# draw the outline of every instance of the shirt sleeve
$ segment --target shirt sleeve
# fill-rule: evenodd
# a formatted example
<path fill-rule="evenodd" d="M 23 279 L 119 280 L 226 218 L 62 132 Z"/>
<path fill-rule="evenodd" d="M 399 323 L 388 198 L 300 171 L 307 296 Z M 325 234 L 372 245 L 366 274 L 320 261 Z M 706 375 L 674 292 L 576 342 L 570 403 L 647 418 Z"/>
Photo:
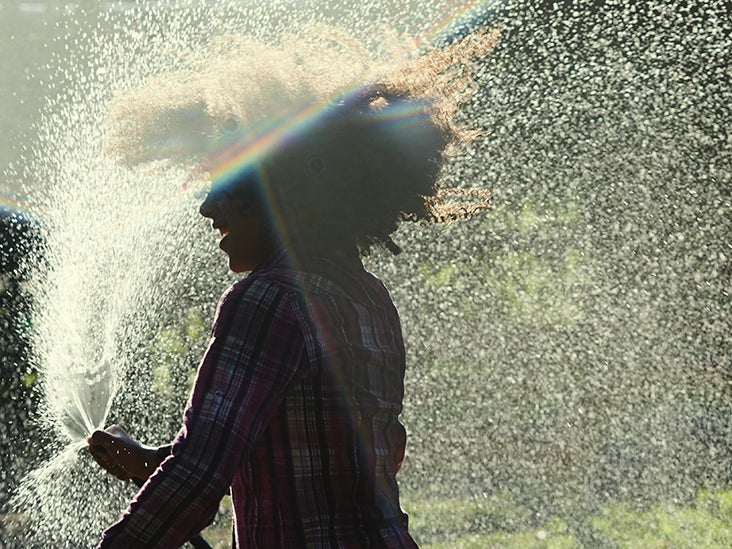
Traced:
<path fill-rule="evenodd" d="M 227 492 L 240 465 L 247 457 L 281 403 L 286 390 L 298 377 L 306 354 L 303 335 L 286 292 L 273 283 L 262 279 L 245 279 L 224 295 L 219 305 L 210 343 L 199 369 L 184 417 L 184 423 L 171 448 L 170 454 L 142 488 L 120 520 L 105 532 L 99 547 L 179 547 L 211 522 L 221 499 Z"/>

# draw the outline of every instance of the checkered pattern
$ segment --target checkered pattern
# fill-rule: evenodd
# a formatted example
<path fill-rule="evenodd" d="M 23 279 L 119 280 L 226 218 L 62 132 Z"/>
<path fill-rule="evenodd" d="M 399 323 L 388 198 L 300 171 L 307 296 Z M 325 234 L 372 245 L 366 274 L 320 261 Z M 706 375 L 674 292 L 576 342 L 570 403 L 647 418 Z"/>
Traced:
<path fill-rule="evenodd" d="M 406 434 L 398 419 L 403 404 L 404 349 L 397 313 L 384 286 L 364 270 L 357 258 L 313 261 L 305 269 L 291 269 L 281 254 L 235 285 L 221 298 L 208 348 L 200 366 L 181 430 L 163 463 L 138 494 L 120 521 L 105 532 L 100 547 L 177 547 L 205 527 L 213 517 L 222 496 L 231 489 L 235 516 L 234 535 L 236 547 L 416 547 L 406 530 L 406 517 L 400 510 L 395 477 L 404 455 Z"/>

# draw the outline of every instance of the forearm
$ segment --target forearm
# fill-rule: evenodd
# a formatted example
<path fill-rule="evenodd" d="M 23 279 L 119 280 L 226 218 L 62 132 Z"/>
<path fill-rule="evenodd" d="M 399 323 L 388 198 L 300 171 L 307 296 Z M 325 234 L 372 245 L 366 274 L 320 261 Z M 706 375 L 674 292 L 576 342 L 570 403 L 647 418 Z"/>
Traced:
<path fill-rule="evenodd" d="M 154 447 L 142 446 L 140 465 L 138 472 L 134 476 L 144 481 L 148 479 L 156 470 L 160 465 L 170 454 L 171 444 L 158 447 Z"/>
<path fill-rule="evenodd" d="M 151 457 L 151 461 L 154 465 L 150 473 L 151 475 L 170 454 L 171 454 L 172 444 L 167 444 L 153 449 L 155 455 Z"/>
<path fill-rule="evenodd" d="M 251 296 L 231 293 L 223 300 L 215 321 L 213 337 L 200 366 L 181 430 L 171 448 L 159 447 L 147 465 L 156 469 L 120 522 L 105 532 L 102 547 L 154 547 L 162 543 L 167 547 L 180 545 L 209 523 L 238 469 L 280 405 L 285 391 L 297 374 L 305 352 L 305 343 L 289 302 L 278 286 L 262 281 L 251 288 Z M 256 345 L 252 342 L 276 340 L 277 344 Z"/>
<path fill-rule="evenodd" d="M 166 459 L 138 493 L 121 520 L 105 531 L 99 547 L 103 549 L 137 547 L 179 547 L 210 524 L 215 515 L 220 500 L 228 488 L 228 483 L 210 482 L 207 475 L 208 466 L 203 462 L 193 463 L 184 455 L 173 455 L 170 459 Z M 187 482 L 180 481 L 187 478 Z"/>

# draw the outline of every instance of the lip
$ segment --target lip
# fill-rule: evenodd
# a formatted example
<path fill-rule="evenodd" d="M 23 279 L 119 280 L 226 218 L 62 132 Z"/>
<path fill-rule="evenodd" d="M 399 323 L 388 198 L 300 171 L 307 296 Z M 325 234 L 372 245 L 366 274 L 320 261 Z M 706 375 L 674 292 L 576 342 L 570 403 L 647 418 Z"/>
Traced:
<path fill-rule="evenodd" d="M 222 237 L 226 237 L 229 234 L 230 230 L 228 226 L 224 224 L 214 223 L 212 227 L 215 230 L 219 230 Z"/>

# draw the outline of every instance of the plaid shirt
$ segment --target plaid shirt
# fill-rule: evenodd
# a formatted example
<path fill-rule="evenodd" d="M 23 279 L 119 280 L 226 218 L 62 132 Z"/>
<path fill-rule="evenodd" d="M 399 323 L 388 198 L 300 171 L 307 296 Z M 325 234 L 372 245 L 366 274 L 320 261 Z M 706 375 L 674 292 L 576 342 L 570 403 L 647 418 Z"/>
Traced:
<path fill-rule="evenodd" d="M 168 455 L 138 494 L 120 521 L 105 531 L 100 547 L 178 547 L 211 522 L 220 500 L 230 489 L 234 508 L 234 535 L 236 547 L 417 547 L 406 530 L 406 516 L 401 512 L 395 477 L 404 455 L 406 434 L 398 419 L 402 406 L 405 355 L 398 315 L 384 286 L 354 258 L 344 261 L 317 260 L 300 272 L 289 267 L 283 256 L 265 263 L 227 291 L 219 303 L 210 343 L 201 364 L 184 417 L 184 424 L 172 446 L 160 449 Z"/>

